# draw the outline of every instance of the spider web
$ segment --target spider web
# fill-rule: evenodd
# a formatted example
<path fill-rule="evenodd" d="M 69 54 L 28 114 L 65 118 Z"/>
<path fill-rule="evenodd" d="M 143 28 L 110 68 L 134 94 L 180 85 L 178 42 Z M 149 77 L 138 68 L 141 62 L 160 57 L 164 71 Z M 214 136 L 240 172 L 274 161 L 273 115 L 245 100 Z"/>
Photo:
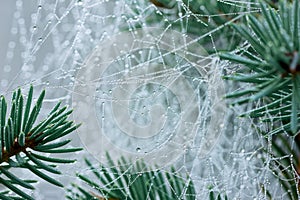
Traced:
<path fill-rule="evenodd" d="M 203 14 L 194 14 L 190 7 L 180 1 L 176 1 L 172 9 L 159 8 L 147 1 L 111 0 L 70 1 L 52 0 L 47 1 L 37 0 L 30 3 L 17 0 L 10 15 L 10 33 L 4 58 L 2 62 L 0 88 L 2 94 L 8 95 L 19 86 L 26 91 L 32 83 L 39 90 L 46 88 L 47 93 L 44 113 L 60 100 L 74 107 L 74 120 L 84 123 L 73 139 L 73 145 L 85 145 L 85 151 L 75 155 L 80 157 L 88 156 L 96 164 L 100 162 L 105 163 L 105 153 L 107 150 L 116 161 L 121 156 L 135 160 L 143 159 L 151 166 L 156 166 L 162 170 L 167 170 L 170 165 L 174 165 L 177 171 L 188 173 L 195 184 L 198 199 L 208 199 L 211 191 L 217 194 L 227 195 L 229 199 L 262 199 L 267 197 L 267 189 L 274 198 L 282 199 L 286 197 L 286 193 L 271 175 L 271 170 L 261 161 L 265 155 L 260 151 L 266 143 L 254 127 L 258 126 L 249 119 L 236 117 L 246 110 L 247 106 L 238 106 L 229 108 L 222 98 L 226 92 L 245 86 L 225 82 L 221 79 L 222 75 L 235 72 L 240 66 L 231 66 L 217 59 L 218 47 L 223 47 L 233 42 L 234 36 L 227 40 L 220 36 L 219 32 L 225 30 L 228 24 L 216 25 L 213 18 L 226 15 L 234 21 L 251 12 L 257 12 L 256 4 L 251 1 L 219 1 L 225 5 L 235 5 L 243 10 L 220 14 L 211 14 L 202 6 Z M 41 183 L 34 194 L 37 199 L 63 199 L 64 190 L 57 192 L 57 188 Z M 63 167 L 64 175 L 62 179 L 65 183 L 76 182 L 75 172 L 88 173 L 89 170 L 79 158 L 76 165 Z M 192 21 L 204 29 L 210 25 L 216 27 L 202 34 L 188 33 L 186 23 Z M 273 160 L 267 156 L 265 160 Z"/>

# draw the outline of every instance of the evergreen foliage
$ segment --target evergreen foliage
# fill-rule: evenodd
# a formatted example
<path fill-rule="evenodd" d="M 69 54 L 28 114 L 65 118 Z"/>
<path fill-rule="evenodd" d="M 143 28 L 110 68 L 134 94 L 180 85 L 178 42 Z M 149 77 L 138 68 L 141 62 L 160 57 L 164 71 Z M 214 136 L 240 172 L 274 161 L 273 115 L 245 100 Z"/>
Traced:
<path fill-rule="evenodd" d="M 299 28 L 299 1 L 295 1 L 291 6 L 286 1 L 282 1 L 278 11 L 261 3 L 262 16 L 260 22 L 254 15 L 248 15 L 248 24 L 232 25 L 249 44 L 249 48 L 238 53 L 234 53 L 220 54 L 221 58 L 229 60 L 246 66 L 249 70 L 226 77 L 227 79 L 249 83 L 253 83 L 253 87 L 227 95 L 228 98 L 239 98 L 234 103 L 240 104 L 251 101 L 256 101 L 260 99 L 263 103 L 261 106 L 250 111 L 246 115 L 253 117 L 266 117 L 265 121 L 275 120 L 283 122 L 281 126 L 269 133 L 270 134 L 278 133 L 281 131 L 287 131 L 295 135 L 299 129 L 299 122 L 298 124 L 299 113 L 300 93 L 299 95 L 300 80 L 299 71 L 300 73 L 299 58 L 299 39 L 300 35 Z M 270 114 L 273 119 L 268 119 Z"/>
<path fill-rule="evenodd" d="M 227 95 L 227 98 L 237 98 L 232 104 L 242 104 L 248 102 L 256 102 L 256 107 L 242 115 L 261 119 L 261 122 L 269 123 L 270 131 L 260 131 L 266 138 L 265 158 L 263 158 L 264 163 L 272 170 L 274 175 L 287 193 L 288 198 L 294 200 L 299 199 L 299 185 L 298 181 L 300 164 L 298 159 L 300 151 L 299 128 L 300 77 L 299 42 L 300 35 L 299 31 L 300 15 L 299 1 L 281 1 L 277 3 L 269 1 L 270 7 L 265 3 L 260 2 L 261 14 L 259 18 L 253 14 L 246 15 L 247 20 L 247 24 L 233 24 L 232 26 L 241 36 L 248 43 L 241 50 L 237 49 L 232 53 L 221 53 L 220 57 L 245 67 L 238 73 L 224 77 L 227 79 L 252 84 L 252 86 L 244 90 L 237 91 Z M 262 187 L 266 195 L 269 199 L 273 198 L 269 191 Z"/>
<path fill-rule="evenodd" d="M 296 200 L 299 199 L 298 190 L 299 192 L 299 183 L 297 180 L 299 175 L 300 169 L 300 163 L 298 159 L 300 155 L 300 135 L 297 135 L 295 138 L 289 137 L 283 134 L 279 134 L 272 138 L 272 145 L 270 151 L 265 153 L 270 156 L 270 163 L 264 159 L 265 163 L 268 164 L 274 175 L 276 177 L 283 188 L 287 193 L 287 197 L 292 200 Z M 270 193 L 267 194 L 271 197 Z"/>
<path fill-rule="evenodd" d="M 184 177 L 177 172 L 171 167 L 170 172 L 161 170 L 153 170 L 142 161 L 137 161 L 134 165 L 131 161 L 127 161 L 122 157 L 118 162 L 118 164 L 114 163 L 109 154 L 107 154 L 108 166 L 100 166 L 96 168 L 91 164 L 89 160 L 85 160 L 87 165 L 93 173 L 93 177 L 80 174 L 77 176 L 91 188 L 87 189 L 80 186 L 73 184 L 73 188 L 69 189 L 68 199 L 72 200 L 75 199 L 81 200 L 92 199 L 98 199 L 121 200 L 125 199 L 132 200 L 141 199 L 166 200 L 164 199 L 172 200 L 183 199 L 188 200 L 192 200 L 196 199 L 196 192 L 192 181 L 188 176 Z M 95 190 L 98 193 L 94 193 Z"/>
<path fill-rule="evenodd" d="M 137 9 L 143 6 L 136 6 L 136 4 L 143 4 L 146 2 L 142 1 L 136 2 L 128 1 L 128 4 L 135 4 L 131 6 L 134 8 L 132 14 L 127 14 L 124 18 L 124 22 L 119 29 L 124 30 L 139 28 L 143 28 L 145 26 L 155 26 L 164 29 L 168 29 L 175 30 L 193 37 L 194 36 L 199 37 L 199 43 L 204 46 L 208 53 L 213 54 L 221 50 L 232 50 L 236 48 L 241 41 L 240 40 L 235 30 L 228 26 L 227 26 L 230 21 L 240 21 L 240 17 L 235 14 L 246 11 L 248 5 L 244 2 L 227 3 L 222 1 L 214 0 L 206 1 L 208 0 L 185 0 L 181 1 L 171 0 L 147 0 L 151 6 L 153 3 L 152 10 L 150 6 L 146 13 L 143 13 L 144 20 L 131 23 L 129 27 L 125 20 L 132 18 L 136 15 L 140 15 L 141 10 Z"/>
<path fill-rule="evenodd" d="M 46 118 L 38 123 L 36 123 L 41 109 L 43 100 L 46 92 L 42 91 L 34 106 L 32 108 L 33 94 L 33 87 L 31 86 L 28 93 L 26 103 L 20 88 L 12 94 L 11 107 L 9 110 L 5 97 L 2 95 L 0 102 L 0 184 L 5 186 L 7 190 L 0 192 L 0 198 L 5 200 L 16 199 L 33 199 L 29 192 L 34 189 L 33 183 L 37 182 L 34 180 L 25 180 L 15 175 L 11 170 L 21 168 L 27 169 L 36 175 L 48 182 L 59 187 L 63 187 L 62 183 L 49 174 L 61 174 L 61 172 L 56 168 L 57 164 L 72 163 L 76 161 L 72 159 L 64 159 L 47 156 L 48 153 L 71 153 L 81 150 L 81 148 L 70 148 L 65 146 L 72 140 L 59 140 L 63 137 L 71 133 L 80 126 L 67 119 L 72 111 L 67 109 L 67 106 L 60 108 L 60 102 L 55 106 Z"/>

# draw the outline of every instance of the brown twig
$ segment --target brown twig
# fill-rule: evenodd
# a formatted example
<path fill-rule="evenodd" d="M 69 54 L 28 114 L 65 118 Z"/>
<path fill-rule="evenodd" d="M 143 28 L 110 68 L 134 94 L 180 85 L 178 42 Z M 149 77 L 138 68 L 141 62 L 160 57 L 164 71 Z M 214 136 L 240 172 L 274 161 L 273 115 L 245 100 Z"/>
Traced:
<path fill-rule="evenodd" d="M 30 135 L 32 134 L 28 134 L 28 135 L 25 139 L 25 145 L 23 146 L 21 146 L 16 138 L 10 150 L 4 149 L 3 147 L 2 152 L 2 159 L 0 160 L 0 164 L 4 162 L 8 162 L 10 157 L 14 156 L 22 152 L 26 152 L 26 149 L 29 148 L 33 149 L 35 147 L 40 143 L 34 139 L 30 139 Z M 40 135 L 39 133 L 38 135 Z"/>

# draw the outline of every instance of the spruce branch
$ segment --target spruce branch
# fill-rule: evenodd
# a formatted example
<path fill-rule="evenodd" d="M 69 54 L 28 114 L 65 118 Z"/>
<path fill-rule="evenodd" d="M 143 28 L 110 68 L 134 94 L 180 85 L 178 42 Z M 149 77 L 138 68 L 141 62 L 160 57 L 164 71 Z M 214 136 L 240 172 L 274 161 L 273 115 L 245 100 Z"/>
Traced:
<path fill-rule="evenodd" d="M 225 194 L 222 193 L 224 192 L 214 191 L 214 187 L 215 186 L 211 185 L 207 188 L 210 190 L 209 195 L 209 200 L 228 200 L 228 197 L 225 192 Z"/>
<path fill-rule="evenodd" d="M 32 109 L 31 109 L 33 94 L 33 87 L 30 86 L 25 107 L 23 106 L 24 99 L 20 89 L 14 92 L 12 96 L 10 113 L 7 113 L 8 108 L 6 100 L 4 96 L 1 97 L 0 104 L 0 176 L 0 184 L 4 185 L 9 190 L 15 194 L 8 193 L 5 191 L 0 193 L 1 199 L 14 199 L 18 198 L 27 199 L 34 199 L 21 188 L 25 188 L 29 191 L 35 188 L 31 185 L 37 181 L 28 180 L 24 180 L 9 171 L 14 168 L 25 168 L 46 181 L 57 186 L 64 187 L 59 181 L 48 174 L 61 174 L 56 165 L 47 163 L 72 163 L 76 160 L 63 159 L 45 156 L 44 153 L 63 153 L 79 151 L 82 148 L 64 148 L 72 140 L 66 140 L 60 141 L 59 139 L 67 135 L 79 127 L 71 121 L 66 120 L 72 111 L 67 111 L 67 107 L 60 108 L 60 102 L 54 107 L 47 117 L 36 125 L 36 121 L 40 112 L 45 94 L 45 89 L 41 93 Z"/>
<path fill-rule="evenodd" d="M 180 1 L 172 0 L 148 0 L 159 8 L 159 12 L 154 12 L 146 18 L 146 23 L 152 26 L 157 24 L 161 27 L 170 28 L 186 33 L 190 35 L 199 37 L 199 41 L 206 49 L 209 54 L 214 54 L 217 52 L 226 50 L 228 51 L 235 50 L 242 41 L 242 39 L 235 29 L 227 25 L 230 22 L 238 24 L 244 24 L 246 21 L 241 16 L 248 12 L 251 5 L 251 12 L 258 12 L 259 9 L 255 1 L 251 2 L 239 1 L 232 2 L 228 1 L 210 0 L 184 0 Z M 279 3 L 268 0 L 263 0 L 273 6 L 277 7 Z M 140 27 L 137 23 L 135 27 Z"/>
<path fill-rule="evenodd" d="M 248 25 L 238 24 L 232 25 L 237 32 L 250 44 L 250 48 L 239 53 L 226 53 L 220 54 L 220 58 L 244 65 L 244 66 L 249 69 L 224 78 L 232 80 L 254 84 L 251 89 L 243 90 L 227 95 L 228 98 L 238 98 L 233 104 L 241 104 L 247 102 L 262 100 L 265 103 L 243 115 L 253 117 L 264 117 L 263 121 L 269 121 L 276 120 L 283 123 L 282 125 L 268 134 L 275 134 L 282 131 L 287 131 L 294 135 L 298 133 L 299 129 L 298 119 L 300 114 L 299 110 L 300 94 L 299 96 L 300 81 L 299 36 L 300 38 L 299 28 L 300 16 L 299 1 L 295 1 L 291 4 L 284 1 L 280 1 L 279 10 L 270 7 L 263 3 L 260 4 L 262 16 L 259 21 L 253 14 L 247 15 Z M 270 113 L 274 118 L 269 117 Z"/>
<path fill-rule="evenodd" d="M 125 199 L 131 200 L 140 199 L 156 199 L 160 200 L 169 199 L 181 199 L 192 200 L 196 199 L 196 194 L 193 182 L 190 180 L 189 176 L 185 177 L 176 172 L 172 166 L 170 172 L 159 170 L 153 170 L 142 161 L 138 161 L 134 164 L 125 160 L 123 157 L 118 161 L 118 164 L 114 163 L 107 152 L 107 157 L 109 166 L 99 166 L 99 168 L 95 168 L 90 161 L 86 159 L 85 162 L 93 174 L 93 178 L 87 175 L 77 174 L 78 178 L 89 186 L 91 187 L 87 189 L 75 184 L 68 190 L 67 198 L 71 200 L 98 199 L 118 200 Z"/>
<path fill-rule="evenodd" d="M 147 0 L 151 6 L 146 5 L 147 7 L 147 13 L 142 20 L 134 20 L 134 22 L 130 24 L 130 27 L 121 27 L 121 30 L 126 29 L 141 28 L 146 24 L 149 26 L 156 26 L 169 29 L 176 30 L 182 33 L 185 33 L 193 37 L 195 36 L 199 37 L 199 42 L 205 47 L 207 52 L 213 54 L 220 50 L 233 50 L 240 42 L 240 38 L 232 27 L 225 25 L 231 20 L 235 22 L 240 22 L 240 17 L 238 17 L 237 13 L 242 13 L 247 11 L 249 5 L 245 2 L 228 3 L 227 1 L 209 0 L 211 1 L 203 0 L 184 0 L 180 1 L 172 0 Z M 139 15 L 140 9 L 133 9 L 135 14 L 127 14 L 125 19 L 134 18 L 135 15 Z M 139 7 L 145 6 L 145 2 L 141 1 Z"/>
<path fill-rule="evenodd" d="M 264 149 L 266 157 L 262 157 L 263 162 L 269 167 L 273 175 L 278 181 L 282 187 L 286 192 L 286 197 L 291 200 L 296 200 L 300 198 L 298 192 L 300 189 L 299 177 L 300 175 L 300 136 L 298 135 L 295 137 L 290 137 L 284 134 L 280 134 L 272 136 L 271 141 L 272 145 L 270 145 L 271 149 Z M 263 191 L 268 195 L 269 199 L 273 199 L 272 198 L 271 194 L 266 186 L 262 184 L 261 186 Z M 266 145 L 268 145 L 269 140 L 268 142 L 266 138 Z"/>

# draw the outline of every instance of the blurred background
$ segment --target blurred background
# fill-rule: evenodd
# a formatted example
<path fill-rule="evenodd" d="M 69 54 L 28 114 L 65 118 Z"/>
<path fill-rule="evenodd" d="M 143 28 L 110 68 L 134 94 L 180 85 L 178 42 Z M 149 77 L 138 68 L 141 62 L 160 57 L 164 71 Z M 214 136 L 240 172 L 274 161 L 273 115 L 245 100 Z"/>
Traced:
<path fill-rule="evenodd" d="M 1 31 L 0 32 L 0 43 L 1 47 L 0 50 L 0 54 L 1 72 L 2 72 L 3 68 L 4 68 L 7 50 L 8 44 L 9 39 L 10 41 L 11 35 L 11 26 L 13 15 L 14 10 L 15 6 L 15 1 L 3 1 L 1 2 L 0 11 L 1 15 L 0 22 Z"/>

